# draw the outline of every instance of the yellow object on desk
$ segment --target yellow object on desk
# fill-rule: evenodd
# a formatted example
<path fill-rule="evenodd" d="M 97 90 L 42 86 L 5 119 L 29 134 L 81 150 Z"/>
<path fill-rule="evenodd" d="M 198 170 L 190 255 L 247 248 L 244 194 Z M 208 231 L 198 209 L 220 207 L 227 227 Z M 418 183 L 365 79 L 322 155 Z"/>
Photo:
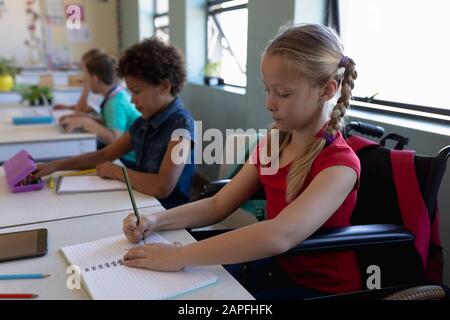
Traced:
<path fill-rule="evenodd" d="M 48 185 L 50 189 L 54 189 L 55 187 L 55 182 L 53 176 L 50 176 L 48 183 Z"/>
<path fill-rule="evenodd" d="M 96 169 L 91 169 L 87 170 L 77 171 L 70 173 L 62 175 L 64 176 L 71 176 L 86 175 L 94 173 L 96 173 Z"/>

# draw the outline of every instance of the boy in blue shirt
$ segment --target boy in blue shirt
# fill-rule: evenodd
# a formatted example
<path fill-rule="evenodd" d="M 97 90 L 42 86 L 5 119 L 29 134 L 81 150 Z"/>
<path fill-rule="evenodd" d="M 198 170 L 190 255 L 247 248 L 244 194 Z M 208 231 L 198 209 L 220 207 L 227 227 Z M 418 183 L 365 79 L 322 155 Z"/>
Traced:
<path fill-rule="evenodd" d="M 170 208 L 186 203 L 189 199 L 189 190 L 194 172 L 193 149 L 194 121 L 189 112 L 185 109 L 181 100 L 177 96 L 184 84 L 186 75 L 184 59 L 179 51 L 175 47 L 165 44 L 156 38 L 150 38 L 128 49 L 120 60 L 118 70 L 119 76 L 125 78 L 127 86 L 132 94 L 132 101 L 143 115 L 134 122 L 128 132 L 106 147 L 98 151 L 67 159 L 54 161 L 46 164 L 40 165 L 34 174 L 36 178 L 48 175 L 58 170 L 82 170 L 96 167 L 98 176 L 124 181 L 121 168 L 110 162 L 133 150 L 137 154 L 136 170 L 129 170 L 130 179 L 134 189 L 157 198 L 165 208 Z M 178 150 L 190 150 L 190 152 L 179 154 Z"/>

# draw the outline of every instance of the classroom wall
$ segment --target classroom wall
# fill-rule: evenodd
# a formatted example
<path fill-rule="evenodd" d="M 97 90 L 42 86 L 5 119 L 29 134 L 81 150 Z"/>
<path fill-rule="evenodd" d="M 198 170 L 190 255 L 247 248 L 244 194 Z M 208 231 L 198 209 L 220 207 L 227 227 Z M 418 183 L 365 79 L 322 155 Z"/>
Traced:
<path fill-rule="evenodd" d="M 61 0 L 61 15 L 64 16 L 64 11 L 65 5 L 74 4 L 79 4 L 85 7 L 86 21 L 85 25 L 88 26 L 90 36 L 85 40 L 79 41 L 78 39 L 70 38 L 65 24 L 65 20 L 61 20 L 57 23 L 44 24 L 37 34 L 41 40 L 45 41 L 46 52 L 57 52 L 60 57 L 66 56 L 69 57 L 69 62 L 78 62 L 85 51 L 95 47 L 100 47 L 112 54 L 117 56 L 119 54 L 118 41 L 118 23 L 117 0 L 100 1 L 84 0 Z M 25 13 L 26 7 L 24 0 L 4 0 L 6 10 L 0 19 L 0 30 L 2 30 L 0 37 L 0 56 L 5 57 L 15 57 L 18 64 L 24 66 L 30 66 L 29 51 L 24 43 L 29 37 L 27 28 L 29 19 Z M 38 27 L 40 27 L 45 19 L 45 12 L 47 12 L 47 1 L 41 0 L 36 3 L 35 7 L 41 16 Z M 41 67 L 44 62 L 44 56 L 41 56 Z M 132 0 L 126 0 L 130 3 L 125 7 L 131 5 Z"/>
<path fill-rule="evenodd" d="M 198 81 L 190 81 L 181 96 L 194 117 L 203 121 L 203 129 L 212 128 L 218 128 L 223 132 L 227 129 L 240 128 L 244 129 L 253 128 L 266 128 L 270 125 L 271 120 L 265 108 L 265 101 L 264 92 L 260 82 L 259 66 L 261 53 L 267 42 L 277 34 L 279 27 L 290 21 L 294 20 L 299 23 L 323 23 L 325 16 L 325 0 L 283 0 L 283 6 L 279 1 L 263 0 L 249 0 L 249 36 L 247 69 L 248 67 L 248 86 L 244 92 L 236 92 L 205 86 Z M 385 126 L 386 132 L 395 132 L 409 137 L 411 142 L 409 147 L 421 154 L 433 155 L 446 145 L 450 144 L 450 136 L 441 133 L 424 131 L 420 130 L 420 126 L 412 126 L 398 125 L 402 122 L 391 119 L 387 122 L 381 120 L 371 121 L 373 117 L 370 113 L 361 120 Z M 190 52 L 189 41 L 198 41 L 198 34 L 186 32 L 185 23 L 189 23 L 186 15 L 189 11 L 189 2 L 199 0 L 170 0 L 171 18 L 171 41 L 189 56 Z M 450 168 L 446 173 L 440 190 L 439 203 L 441 214 L 441 236 L 443 241 L 445 260 L 450 262 L 450 233 L 445 231 L 450 229 L 450 198 L 445 196 L 450 194 Z M 211 181 L 218 178 L 219 166 L 198 165 L 197 171 Z M 450 265 L 446 264 L 445 282 L 450 285 Z M 128 23 L 133 23 L 137 18 L 129 17 Z"/>
<path fill-rule="evenodd" d="M 9 0 L 4 0 L 4 6 L 7 10 L 2 13 L 0 20 L 0 29 L 2 33 L 0 37 L 0 57 L 8 58 L 15 58 L 17 63 L 21 65 L 28 64 L 30 60 L 28 48 L 25 45 L 25 40 L 29 38 L 26 10 L 26 5 L 25 1 Z M 39 11 L 39 3 L 34 7 Z"/>
<path fill-rule="evenodd" d="M 139 40 L 139 0 L 119 0 L 121 10 L 120 14 L 121 24 L 121 29 L 122 45 L 120 48 L 121 53 L 128 47 L 138 42 Z"/>
<path fill-rule="evenodd" d="M 85 52 L 94 47 L 101 48 L 111 54 L 117 56 L 119 55 L 119 40 L 117 0 L 100 1 L 84 0 L 62 0 L 64 7 L 71 4 L 84 6 L 86 19 L 82 26 L 87 26 L 90 36 L 86 41 L 71 40 L 68 36 L 68 32 L 65 24 L 61 25 L 52 25 L 48 27 L 51 31 L 50 38 L 50 44 L 48 40 L 47 46 L 52 43 L 56 51 L 66 47 L 70 50 L 72 61 L 79 62 L 81 57 Z M 45 1 L 41 0 L 41 8 L 45 8 Z"/>

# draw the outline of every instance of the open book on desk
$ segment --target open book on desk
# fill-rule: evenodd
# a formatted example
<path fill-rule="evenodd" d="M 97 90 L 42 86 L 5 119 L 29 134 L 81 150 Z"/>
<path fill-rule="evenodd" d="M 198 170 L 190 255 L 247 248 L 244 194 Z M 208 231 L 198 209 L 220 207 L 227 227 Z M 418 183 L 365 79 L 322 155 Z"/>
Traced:
<path fill-rule="evenodd" d="M 84 175 L 80 176 L 59 176 L 56 191 L 57 194 L 63 194 L 84 193 L 97 192 L 118 191 L 122 191 L 127 190 L 126 184 L 120 181 L 116 180 L 108 179 L 104 179 L 96 175 Z"/>
<path fill-rule="evenodd" d="M 109 300 L 158 300 L 170 298 L 208 285 L 217 281 L 217 276 L 202 267 L 187 268 L 177 272 L 162 272 L 126 267 L 123 263 L 123 257 L 130 249 L 136 246 L 129 241 L 122 235 L 62 248 L 61 250 L 68 263 L 79 267 L 84 287 L 92 299 Z M 158 233 L 154 233 L 145 239 L 145 243 L 170 243 Z M 144 245 L 142 241 L 139 245 Z"/>

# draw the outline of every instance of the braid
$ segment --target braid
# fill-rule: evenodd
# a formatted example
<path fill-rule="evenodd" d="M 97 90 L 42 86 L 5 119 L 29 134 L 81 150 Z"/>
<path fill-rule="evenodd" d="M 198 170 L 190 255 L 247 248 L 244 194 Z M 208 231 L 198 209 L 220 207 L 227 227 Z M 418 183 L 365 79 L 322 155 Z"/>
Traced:
<path fill-rule="evenodd" d="M 288 183 L 286 196 L 288 202 L 293 201 L 299 193 L 310 171 L 315 158 L 322 151 L 326 144 L 326 140 L 322 137 L 318 138 L 315 138 L 308 144 L 304 154 L 296 158 L 292 165 L 288 175 Z M 327 133 L 330 135 L 335 136 L 336 132 L 341 130 L 343 119 L 350 104 L 351 95 L 351 91 L 354 87 L 354 81 L 357 77 L 357 73 L 355 69 L 355 62 L 350 58 L 345 69 L 342 81 L 341 95 L 331 114 L 331 118 L 327 128 Z"/>
<path fill-rule="evenodd" d="M 354 81 L 357 77 L 357 73 L 355 69 L 355 64 L 353 60 L 349 59 L 348 63 L 345 69 L 342 81 L 341 95 L 331 113 L 330 121 L 327 128 L 327 133 L 333 137 L 337 131 L 340 131 L 342 125 L 343 119 L 349 106 L 350 106 L 351 92 L 354 87 Z"/>
<path fill-rule="evenodd" d="M 310 171 L 313 161 L 323 148 L 326 142 L 325 138 L 314 138 L 307 146 L 304 154 L 298 156 L 291 165 L 288 176 L 288 182 L 286 194 L 286 198 L 288 202 L 293 201 L 300 191 L 308 174 Z M 284 132 L 280 131 L 279 136 L 279 141 L 280 145 L 279 152 L 280 154 L 292 138 L 292 132 Z M 271 138 L 270 131 L 278 128 L 274 123 L 270 129 L 268 135 L 267 152 L 270 153 L 272 143 Z"/>
<path fill-rule="evenodd" d="M 307 146 L 304 154 L 296 158 L 293 163 L 289 171 L 288 176 L 288 184 L 287 188 L 286 197 L 288 203 L 294 200 L 298 195 L 307 177 L 310 172 L 314 160 L 324 147 L 326 142 L 325 138 L 314 138 Z"/>

